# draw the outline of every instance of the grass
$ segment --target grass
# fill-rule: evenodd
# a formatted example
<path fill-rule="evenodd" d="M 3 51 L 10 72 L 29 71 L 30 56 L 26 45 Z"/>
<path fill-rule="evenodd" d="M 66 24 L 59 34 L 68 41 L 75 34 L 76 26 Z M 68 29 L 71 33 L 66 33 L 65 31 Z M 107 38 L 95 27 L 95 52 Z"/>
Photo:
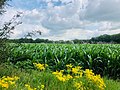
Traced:
<path fill-rule="evenodd" d="M 56 79 L 56 77 L 55 77 L 49 72 L 42 72 L 35 70 L 24 70 L 16 69 L 11 66 L 0 65 L 0 77 L 5 76 L 16 76 L 20 77 L 20 78 L 17 83 L 16 86 L 17 84 L 17 88 L 14 90 L 19 90 L 23 89 L 21 90 L 26 90 L 25 85 L 25 84 L 29 84 L 32 88 L 39 87 L 41 85 L 45 85 L 45 90 L 71 90 L 71 85 L 66 84 L 68 83 L 63 84 Z"/>
<path fill-rule="evenodd" d="M 120 81 L 115 80 L 117 81 L 110 79 L 104 78 L 105 83 L 107 87 L 106 88 L 105 90 L 120 90 Z"/>
<path fill-rule="evenodd" d="M 26 84 L 30 85 L 30 88 L 40 88 L 42 84 L 43 85 L 46 87 L 43 89 L 40 90 L 76 90 L 73 86 L 72 84 L 71 86 L 71 81 L 69 81 L 65 83 L 61 82 L 57 79 L 56 78 L 54 75 L 52 75 L 50 71 L 47 71 L 41 72 L 37 70 L 33 70 L 29 69 L 26 70 L 22 69 L 17 69 L 12 66 L 7 65 L 5 64 L 1 64 L 0 67 L 0 77 L 5 76 L 17 76 L 21 78 L 16 82 L 16 87 L 12 88 L 14 87 L 11 87 L 7 90 L 29 90 L 25 87 L 25 83 Z M 113 80 L 105 78 L 104 77 L 104 81 L 106 85 L 106 86 L 105 90 L 120 90 L 120 82 L 118 81 Z M 1 90 L 5 90 L 7 89 L 0 88 Z M 36 89 L 39 90 L 41 89 Z"/>

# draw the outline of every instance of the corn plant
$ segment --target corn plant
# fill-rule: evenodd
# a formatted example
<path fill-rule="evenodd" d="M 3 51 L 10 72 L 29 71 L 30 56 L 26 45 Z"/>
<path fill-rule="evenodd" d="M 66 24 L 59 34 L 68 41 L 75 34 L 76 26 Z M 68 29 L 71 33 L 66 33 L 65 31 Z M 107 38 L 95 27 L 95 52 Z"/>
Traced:
<path fill-rule="evenodd" d="M 12 48 L 11 51 L 12 51 L 10 59 L 10 62 L 15 63 L 13 64 L 18 66 L 22 67 L 21 66 L 25 68 L 32 67 L 33 64 L 31 64 L 35 62 L 39 63 L 48 64 L 50 69 L 54 71 L 55 70 L 59 70 L 64 69 L 66 64 L 70 64 L 70 63 L 76 66 L 77 65 L 79 65 L 83 67 L 83 69 L 92 69 L 96 74 L 100 74 L 103 76 L 105 75 L 109 77 L 118 78 L 120 77 L 120 45 L 118 44 L 95 44 L 73 44 L 26 44 L 18 46 L 17 46 L 14 44 L 16 48 Z M 28 65 L 26 65 L 27 63 L 28 61 Z"/>

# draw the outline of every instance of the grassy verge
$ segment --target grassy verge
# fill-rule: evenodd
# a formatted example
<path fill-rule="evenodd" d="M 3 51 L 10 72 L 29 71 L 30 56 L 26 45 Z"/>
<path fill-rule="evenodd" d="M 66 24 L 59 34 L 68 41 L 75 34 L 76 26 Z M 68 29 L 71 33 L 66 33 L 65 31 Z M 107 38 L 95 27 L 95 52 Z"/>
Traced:
<path fill-rule="evenodd" d="M 0 77 L 2 78 L 4 76 L 16 77 L 15 76 L 19 77 L 19 78 L 16 82 L 14 86 L 9 87 L 8 90 L 76 90 L 75 86 L 74 88 L 73 85 L 71 83 L 71 81 L 65 82 L 66 83 L 61 82 L 49 71 L 46 72 L 46 71 L 41 72 L 36 70 L 29 70 L 17 69 L 11 66 L 9 66 L 5 64 L 1 64 L 0 67 Z M 110 80 L 106 78 L 104 78 L 104 83 L 105 81 L 106 86 L 105 90 L 120 90 L 120 82 L 114 80 Z M 4 88 L 0 87 L 0 90 L 6 90 L 6 88 Z"/>
<path fill-rule="evenodd" d="M 115 80 L 117 81 L 109 79 L 105 78 L 104 77 L 104 81 L 106 85 L 106 89 L 104 90 L 120 90 L 120 81 Z"/>

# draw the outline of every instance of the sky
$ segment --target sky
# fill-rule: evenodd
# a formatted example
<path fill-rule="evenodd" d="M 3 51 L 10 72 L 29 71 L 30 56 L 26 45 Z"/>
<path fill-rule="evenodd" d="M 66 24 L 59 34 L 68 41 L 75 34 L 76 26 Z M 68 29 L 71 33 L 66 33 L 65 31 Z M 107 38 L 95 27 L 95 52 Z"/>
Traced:
<path fill-rule="evenodd" d="M 6 8 L 5 8 L 7 12 L 4 15 L 0 16 L 0 23 L 2 24 L 5 22 L 9 21 L 13 16 L 19 12 L 22 12 L 22 16 L 18 19 L 18 21 L 22 21 L 22 24 L 17 26 L 14 31 L 14 34 L 11 35 L 11 38 L 20 38 L 24 37 L 26 33 L 34 31 L 38 31 L 38 30 L 42 32 L 42 35 L 40 35 L 36 34 L 33 38 L 38 38 L 54 40 L 64 40 L 83 39 L 88 39 L 104 34 L 110 34 L 108 35 L 120 33 L 120 0 L 13 0 L 8 2 L 8 4 L 11 6 L 6 6 Z"/>

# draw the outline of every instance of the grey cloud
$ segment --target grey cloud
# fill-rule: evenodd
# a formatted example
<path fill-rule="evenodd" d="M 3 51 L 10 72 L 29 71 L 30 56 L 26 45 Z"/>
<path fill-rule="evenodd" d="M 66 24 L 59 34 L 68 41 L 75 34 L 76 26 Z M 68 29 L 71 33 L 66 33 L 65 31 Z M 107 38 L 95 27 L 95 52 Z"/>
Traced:
<path fill-rule="evenodd" d="M 88 4 L 84 13 L 84 17 L 81 18 L 84 19 L 92 21 L 115 21 L 119 22 L 120 20 L 120 10 L 119 12 L 120 8 L 120 4 L 119 6 L 120 2 L 120 0 L 89 0 Z"/>

